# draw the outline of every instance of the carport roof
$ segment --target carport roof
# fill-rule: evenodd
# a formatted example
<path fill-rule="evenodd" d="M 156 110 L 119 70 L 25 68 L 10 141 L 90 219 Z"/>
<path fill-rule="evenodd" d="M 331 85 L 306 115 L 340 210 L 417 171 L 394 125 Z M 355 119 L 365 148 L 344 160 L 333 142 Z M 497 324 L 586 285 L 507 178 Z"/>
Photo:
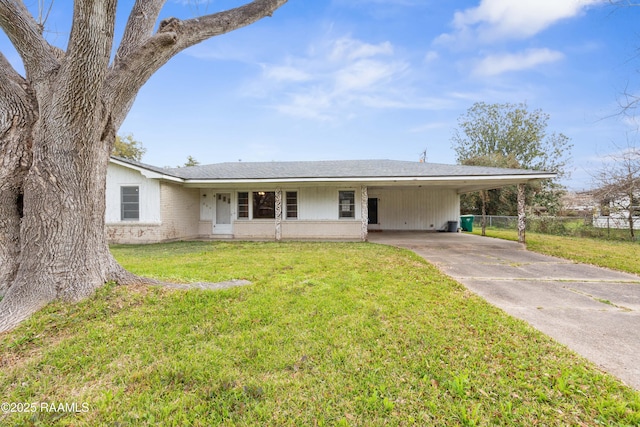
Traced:
<path fill-rule="evenodd" d="M 474 166 L 452 165 L 391 160 L 350 160 L 328 161 L 253 162 L 233 162 L 175 168 L 161 168 L 112 156 L 111 162 L 139 170 L 149 177 L 181 182 L 188 184 L 240 183 L 261 182 L 362 182 L 380 185 L 397 185 L 402 183 L 413 185 L 429 182 L 442 185 L 454 186 L 463 191 L 473 191 L 485 188 L 492 188 L 534 180 L 554 178 L 556 174 L 542 171 Z"/>

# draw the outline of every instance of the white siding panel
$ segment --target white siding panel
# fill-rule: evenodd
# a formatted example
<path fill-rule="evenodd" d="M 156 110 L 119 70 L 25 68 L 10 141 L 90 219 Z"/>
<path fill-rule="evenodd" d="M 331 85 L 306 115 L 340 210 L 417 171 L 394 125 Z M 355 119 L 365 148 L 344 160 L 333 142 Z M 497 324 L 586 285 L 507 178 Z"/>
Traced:
<path fill-rule="evenodd" d="M 338 216 L 338 212 L 337 189 L 330 187 L 313 187 L 309 188 L 302 188 L 299 192 L 298 202 L 299 204 L 299 220 L 335 220 Z"/>
<path fill-rule="evenodd" d="M 380 225 L 376 229 L 389 230 L 437 230 L 445 228 L 448 221 L 459 221 L 459 196 L 454 190 L 436 189 L 425 189 L 421 188 L 415 189 L 405 188 L 407 189 L 369 189 L 369 198 L 378 198 L 378 220 Z"/>
<path fill-rule="evenodd" d="M 355 219 L 359 219 L 361 211 L 360 189 L 355 187 L 308 187 L 306 188 L 301 188 L 298 193 L 299 215 L 299 219 L 304 220 L 337 220 L 339 212 L 338 209 L 338 191 L 351 190 L 355 191 Z"/>
<path fill-rule="evenodd" d="M 138 223 L 158 223 L 161 221 L 160 214 L 160 183 L 156 180 L 148 179 L 138 172 L 112 163 L 110 163 L 107 172 L 106 207 L 105 219 L 107 223 L 116 223 L 121 222 L 120 201 L 120 188 L 123 186 L 139 186 L 140 217 Z"/>

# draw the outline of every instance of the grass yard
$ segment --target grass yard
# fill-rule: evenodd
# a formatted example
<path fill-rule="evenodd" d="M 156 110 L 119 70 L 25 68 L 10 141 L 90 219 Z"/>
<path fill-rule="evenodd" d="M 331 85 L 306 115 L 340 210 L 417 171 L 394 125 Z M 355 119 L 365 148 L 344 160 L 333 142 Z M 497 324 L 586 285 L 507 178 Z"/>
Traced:
<path fill-rule="evenodd" d="M 380 245 L 361 243 L 283 243 L 195 242 L 144 246 L 114 246 L 114 254 L 130 271 L 158 278 L 183 282 L 249 279 L 254 284 L 222 291 L 183 291 L 160 288 L 104 286 L 91 300 L 75 305 L 53 304 L 14 331 L 0 336 L 0 394 L 4 402 L 76 404 L 77 412 L 37 410 L 29 413 L 0 413 L 0 425 L 137 426 L 439 426 L 542 425 L 547 426 L 640 425 L 640 395 L 537 331 L 490 306 L 410 252 Z"/>
<path fill-rule="evenodd" d="M 635 274 L 640 274 L 640 242 L 620 241 L 615 241 L 591 238 L 570 237 L 526 232 L 526 246 L 528 250 L 548 255 L 560 257 L 571 260 Z M 517 231 L 493 228 L 487 228 L 486 236 L 516 241 L 518 240 Z M 474 228 L 473 234 L 481 235 L 481 228 Z"/>

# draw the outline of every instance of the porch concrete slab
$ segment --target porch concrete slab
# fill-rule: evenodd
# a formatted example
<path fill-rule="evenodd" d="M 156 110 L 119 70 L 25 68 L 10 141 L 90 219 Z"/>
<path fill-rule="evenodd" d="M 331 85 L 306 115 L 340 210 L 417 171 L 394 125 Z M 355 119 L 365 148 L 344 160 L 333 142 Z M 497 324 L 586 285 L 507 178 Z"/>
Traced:
<path fill-rule="evenodd" d="M 369 241 L 411 249 L 475 293 L 506 312 L 525 321 L 583 356 L 632 387 L 640 390 L 640 276 L 618 272 L 530 252 L 523 245 L 513 242 L 460 233 L 384 232 L 369 234 Z"/>

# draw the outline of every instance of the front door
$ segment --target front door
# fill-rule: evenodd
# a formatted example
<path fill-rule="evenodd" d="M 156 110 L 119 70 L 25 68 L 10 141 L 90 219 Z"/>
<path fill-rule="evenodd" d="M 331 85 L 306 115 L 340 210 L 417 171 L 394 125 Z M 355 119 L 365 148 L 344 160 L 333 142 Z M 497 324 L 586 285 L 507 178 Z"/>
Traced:
<path fill-rule="evenodd" d="M 378 224 L 378 198 L 369 198 L 368 201 L 368 224 Z"/>
<path fill-rule="evenodd" d="M 215 197 L 215 217 L 213 234 L 232 234 L 231 211 L 231 193 L 217 193 Z"/>

